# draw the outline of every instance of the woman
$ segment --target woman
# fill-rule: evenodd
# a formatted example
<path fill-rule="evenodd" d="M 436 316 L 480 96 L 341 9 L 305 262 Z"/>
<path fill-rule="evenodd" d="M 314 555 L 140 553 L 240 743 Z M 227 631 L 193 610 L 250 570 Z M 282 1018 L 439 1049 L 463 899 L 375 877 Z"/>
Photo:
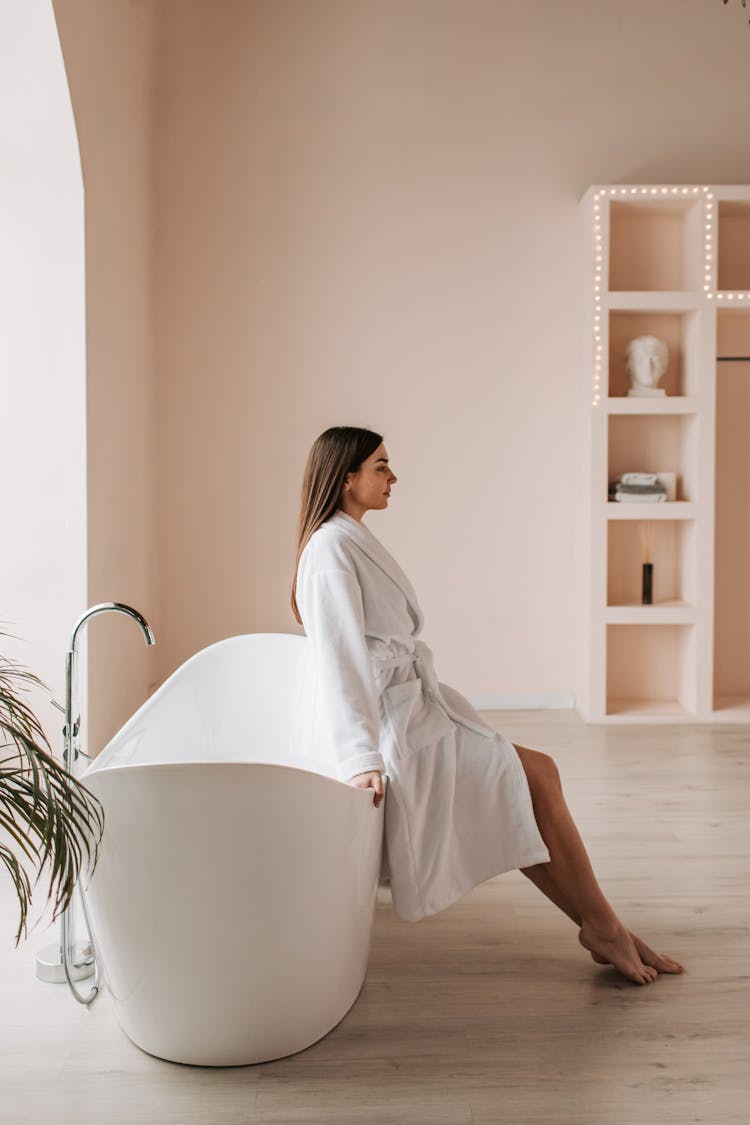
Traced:
<path fill-rule="evenodd" d="M 304 477 L 292 606 L 311 643 L 316 680 L 314 725 L 317 753 L 335 761 L 340 779 L 373 791 L 376 806 L 383 800 L 383 773 L 389 777 L 384 824 L 393 906 L 399 916 L 412 921 L 444 909 L 485 879 L 516 867 L 579 926 L 579 941 L 599 964 L 612 963 L 624 976 L 638 984 L 651 983 L 659 972 L 681 973 L 682 965 L 655 952 L 624 927 L 601 891 L 563 795 L 557 766 L 548 755 L 515 745 L 493 731 L 459 693 L 437 681 L 429 648 L 419 639 L 423 620 L 413 589 L 396 562 L 361 521 L 367 511 L 386 508 L 396 479 L 380 434 L 353 427 L 335 427 L 324 432 L 312 446 Z"/>

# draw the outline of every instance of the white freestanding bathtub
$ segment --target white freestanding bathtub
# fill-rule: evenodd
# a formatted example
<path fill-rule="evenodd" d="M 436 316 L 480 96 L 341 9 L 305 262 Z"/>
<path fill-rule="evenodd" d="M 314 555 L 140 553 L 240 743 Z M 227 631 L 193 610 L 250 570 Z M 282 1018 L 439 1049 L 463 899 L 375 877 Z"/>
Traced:
<path fill-rule="evenodd" d="M 350 1010 L 364 981 L 381 859 L 384 802 L 375 810 L 371 791 L 358 790 L 325 774 L 332 769 L 306 755 L 305 735 L 308 728 L 307 643 L 303 637 L 280 634 L 252 634 L 230 638 L 200 651 L 174 672 L 113 738 L 81 779 L 104 805 L 105 826 L 99 863 L 85 890 L 95 936 L 120 1025 L 131 1040 L 148 1053 L 177 1062 L 216 1066 L 258 1063 L 300 1051 L 326 1034 Z"/>

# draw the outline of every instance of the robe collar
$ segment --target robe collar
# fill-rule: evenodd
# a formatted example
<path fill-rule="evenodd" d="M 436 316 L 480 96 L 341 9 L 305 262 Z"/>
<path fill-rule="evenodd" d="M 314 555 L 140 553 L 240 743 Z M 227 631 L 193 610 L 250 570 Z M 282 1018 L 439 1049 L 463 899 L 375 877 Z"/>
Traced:
<path fill-rule="evenodd" d="M 423 625 L 423 615 L 417 600 L 416 594 L 409 580 L 397 562 L 366 525 L 339 509 L 328 521 L 354 541 L 364 554 L 390 578 L 405 597 L 416 628 L 417 633 Z"/>

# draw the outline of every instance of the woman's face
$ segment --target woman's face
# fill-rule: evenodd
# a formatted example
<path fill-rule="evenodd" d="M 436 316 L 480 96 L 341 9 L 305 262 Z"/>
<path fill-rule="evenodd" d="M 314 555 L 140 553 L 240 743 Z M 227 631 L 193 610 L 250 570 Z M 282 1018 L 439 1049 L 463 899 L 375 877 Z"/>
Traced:
<path fill-rule="evenodd" d="M 348 474 L 342 490 L 341 509 L 358 520 L 369 510 L 387 508 L 391 486 L 398 480 L 388 464 L 388 454 L 382 443 L 370 457 L 363 462 L 357 472 Z"/>

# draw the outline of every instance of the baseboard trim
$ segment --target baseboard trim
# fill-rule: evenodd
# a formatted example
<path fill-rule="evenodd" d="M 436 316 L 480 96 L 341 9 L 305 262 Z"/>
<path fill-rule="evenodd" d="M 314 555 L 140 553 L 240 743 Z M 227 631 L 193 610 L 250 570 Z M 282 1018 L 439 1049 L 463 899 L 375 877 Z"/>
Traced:
<path fill-rule="evenodd" d="M 544 694 L 513 694 L 473 693 L 466 696 L 477 710 L 573 710 L 575 706 L 575 694 L 554 693 Z"/>

